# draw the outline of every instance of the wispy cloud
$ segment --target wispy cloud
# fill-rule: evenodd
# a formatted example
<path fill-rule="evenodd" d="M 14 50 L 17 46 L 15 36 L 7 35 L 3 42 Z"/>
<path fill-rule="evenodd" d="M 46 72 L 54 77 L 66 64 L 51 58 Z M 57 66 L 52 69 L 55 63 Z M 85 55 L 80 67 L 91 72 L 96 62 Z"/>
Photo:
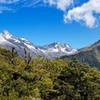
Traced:
<path fill-rule="evenodd" d="M 33 7 L 37 5 L 39 3 L 40 3 L 41 0 L 0 0 L 0 13 L 4 12 L 2 11 L 7 11 L 16 10 L 20 8 L 27 7 Z"/>
<path fill-rule="evenodd" d="M 36 6 L 36 5 L 41 3 L 41 0 L 29 0 L 31 1 L 27 0 L 25 0 L 21 2 L 23 7 L 32 7 Z"/>
<path fill-rule="evenodd" d="M 5 4 L 10 4 L 15 3 L 21 0 L 0 0 L 0 3 Z"/>
<path fill-rule="evenodd" d="M 90 27 L 91 28 L 95 26 L 97 26 L 97 24 L 100 12 L 100 0 L 89 0 L 88 2 L 84 3 L 80 6 L 80 5 L 76 7 L 72 5 L 75 5 L 76 1 L 80 2 L 82 0 L 0 0 L 0 13 L 1 13 L 6 10 L 8 11 L 12 9 L 17 9 L 17 7 L 18 5 L 18 8 L 27 7 L 33 7 L 42 2 L 42 3 L 52 7 L 53 6 L 60 10 L 62 10 L 64 14 L 64 19 L 65 23 L 68 23 L 70 21 L 72 22 L 73 20 L 79 22 L 84 22 L 86 26 Z M 11 6 L 13 5 L 16 7 Z"/>
<path fill-rule="evenodd" d="M 0 9 L 0 13 L 2 13 L 4 11 L 11 11 L 12 9 L 7 7 L 1 6 Z"/>
<path fill-rule="evenodd" d="M 32 7 L 40 3 L 45 4 L 49 5 L 48 4 L 50 5 L 48 6 L 55 6 L 56 8 L 61 10 L 65 12 L 68 7 L 73 4 L 73 0 L 0 0 L 0 6 L 5 7 L 5 6 L 8 7 L 10 5 L 17 4 L 15 5 L 20 5 L 20 8 L 25 7 Z"/>

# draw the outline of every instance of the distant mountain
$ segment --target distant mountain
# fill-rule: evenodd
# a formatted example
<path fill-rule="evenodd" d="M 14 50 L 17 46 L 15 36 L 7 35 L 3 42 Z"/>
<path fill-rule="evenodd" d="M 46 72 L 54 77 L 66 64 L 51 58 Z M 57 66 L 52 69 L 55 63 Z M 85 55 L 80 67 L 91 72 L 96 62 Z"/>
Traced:
<path fill-rule="evenodd" d="M 6 30 L 4 31 L 0 34 L 0 46 L 8 49 L 11 50 L 12 47 L 15 47 L 17 52 L 20 54 L 18 55 L 23 55 L 24 51 L 24 47 L 28 53 L 29 52 L 34 58 L 36 55 L 40 55 L 44 57 L 50 57 L 48 58 L 58 57 L 66 55 L 69 55 L 74 53 L 78 50 L 73 49 L 70 45 L 64 43 L 58 42 L 53 43 L 49 45 L 41 46 L 37 46 L 33 44 L 29 41 L 27 39 L 23 38 L 16 37 L 11 34 L 7 31 Z"/>
<path fill-rule="evenodd" d="M 100 40 L 95 43 L 87 47 L 83 48 L 79 50 L 74 54 L 68 56 L 68 55 L 60 57 L 63 59 L 72 59 L 76 57 L 80 62 L 87 62 L 91 67 L 95 67 L 94 66 L 100 69 Z"/>

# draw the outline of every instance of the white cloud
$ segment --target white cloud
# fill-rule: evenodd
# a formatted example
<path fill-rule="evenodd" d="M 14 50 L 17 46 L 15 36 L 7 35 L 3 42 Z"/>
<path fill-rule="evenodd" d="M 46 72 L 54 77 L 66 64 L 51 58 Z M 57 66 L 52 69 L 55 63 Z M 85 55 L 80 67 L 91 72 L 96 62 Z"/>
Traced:
<path fill-rule="evenodd" d="M 5 4 L 10 4 L 15 3 L 21 0 L 0 0 L 0 3 Z"/>
<path fill-rule="evenodd" d="M 48 3 L 52 6 L 56 6 L 57 8 L 61 10 L 66 11 L 67 8 L 72 4 L 73 4 L 73 0 L 44 0 L 44 3 Z"/>
<path fill-rule="evenodd" d="M 68 13 L 64 15 L 64 19 L 66 23 L 69 21 L 73 21 L 74 20 L 79 22 L 80 21 L 84 21 L 86 25 L 87 26 L 91 28 L 95 26 L 96 25 L 97 17 L 96 18 L 95 13 L 96 15 L 100 14 L 100 0 L 89 0 L 88 2 L 83 4 L 82 6 L 74 8 L 73 9 L 68 11 Z"/>
<path fill-rule="evenodd" d="M 2 11 L 7 10 L 7 11 L 12 9 L 16 9 L 14 10 L 19 9 L 25 7 L 33 7 L 42 2 L 43 2 L 43 3 L 48 5 L 49 3 L 49 6 L 54 6 L 58 9 L 62 10 L 64 13 L 64 19 L 65 23 L 68 23 L 69 21 L 73 21 L 73 20 L 78 22 L 82 22 L 81 21 L 85 23 L 86 25 L 87 26 L 91 28 L 95 26 L 96 25 L 97 25 L 98 20 L 97 16 L 99 16 L 100 12 L 100 0 L 90 0 L 82 5 L 78 7 L 74 7 L 71 10 L 70 5 L 72 7 L 71 5 L 74 5 L 76 1 L 80 2 L 78 1 L 80 0 L 0 0 L 0 13 L 2 13 Z M 68 9 L 69 7 L 70 9 Z"/>

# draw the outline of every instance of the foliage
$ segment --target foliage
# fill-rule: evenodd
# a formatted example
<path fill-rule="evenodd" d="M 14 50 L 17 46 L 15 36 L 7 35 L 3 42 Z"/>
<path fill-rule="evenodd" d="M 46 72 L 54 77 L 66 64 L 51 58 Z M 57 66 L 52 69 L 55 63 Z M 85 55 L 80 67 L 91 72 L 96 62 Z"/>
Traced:
<path fill-rule="evenodd" d="M 90 68 L 90 66 L 84 63 L 78 63 L 80 62 L 76 59 L 72 60 L 64 60 L 57 58 L 51 60 L 48 58 L 45 59 L 41 57 L 34 58 L 34 60 L 25 50 L 25 54 L 24 59 L 19 57 L 17 53 L 13 49 L 11 52 L 5 49 L 1 48 L 0 49 L 0 100 L 100 100 L 100 72 L 94 67 L 95 68 Z"/>

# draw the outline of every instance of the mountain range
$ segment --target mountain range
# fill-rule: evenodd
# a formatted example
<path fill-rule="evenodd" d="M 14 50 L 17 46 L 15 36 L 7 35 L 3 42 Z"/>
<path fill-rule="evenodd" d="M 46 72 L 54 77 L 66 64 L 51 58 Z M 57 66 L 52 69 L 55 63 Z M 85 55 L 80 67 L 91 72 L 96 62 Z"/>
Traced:
<path fill-rule="evenodd" d="M 27 52 L 31 54 L 32 57 L 37 57 L 35 56 L 40 55 L 45 58 L 47 57 L 53 59 L 55 57 L 60 57 L 62 59 L 72 59 L 76 57 L 80 62 L 84 62 L 88 63 L 91 67 L 97 66 L 96 67 L 100 69 L 100 40 L 95 43 L 91 45 L 78 50 L 77 50 L 73 48 L 68 44 L 60 42 L 55 42 L 48 45 L 40 46 L 35 45 L 28 40 L 24 38 L 21 38 L 14 36 L 6 30 L 4 30 L 0 35 L 0 47 L 6 48 L 10 50 L 13 48 L 11 47 L 15 47 L 15 50 L 20 54 L 18 55 L 23 56 L 24 54 L 24 50 L 25 48 Z"/>
<path fill-rule="evenodd" d="M 20 54 L 18 55 L 23 55 L 24 53 L 24 49 L 26 49 L 26 51 L 30 53 L 32 57 L 37 57 L 35 56 L 40 55 L 44 57 L 44 58 L 49 57 L 49 58 L 60 57 L 65 55 L 69 55 L 73 54 L 78 50 L 73 49 L 70 45 L 60 42 L 55 42 L 51 44 L 43 46 L 37 46 L 32 43 L 28 40 L 24 38 L 21 38 L 14 36 L 6 30 L 4 30 L 0 35 L 0 47 L 6 48 L 10 50 L 13 48 L 11 47 L 15 47 L 16 51 Z"/>

